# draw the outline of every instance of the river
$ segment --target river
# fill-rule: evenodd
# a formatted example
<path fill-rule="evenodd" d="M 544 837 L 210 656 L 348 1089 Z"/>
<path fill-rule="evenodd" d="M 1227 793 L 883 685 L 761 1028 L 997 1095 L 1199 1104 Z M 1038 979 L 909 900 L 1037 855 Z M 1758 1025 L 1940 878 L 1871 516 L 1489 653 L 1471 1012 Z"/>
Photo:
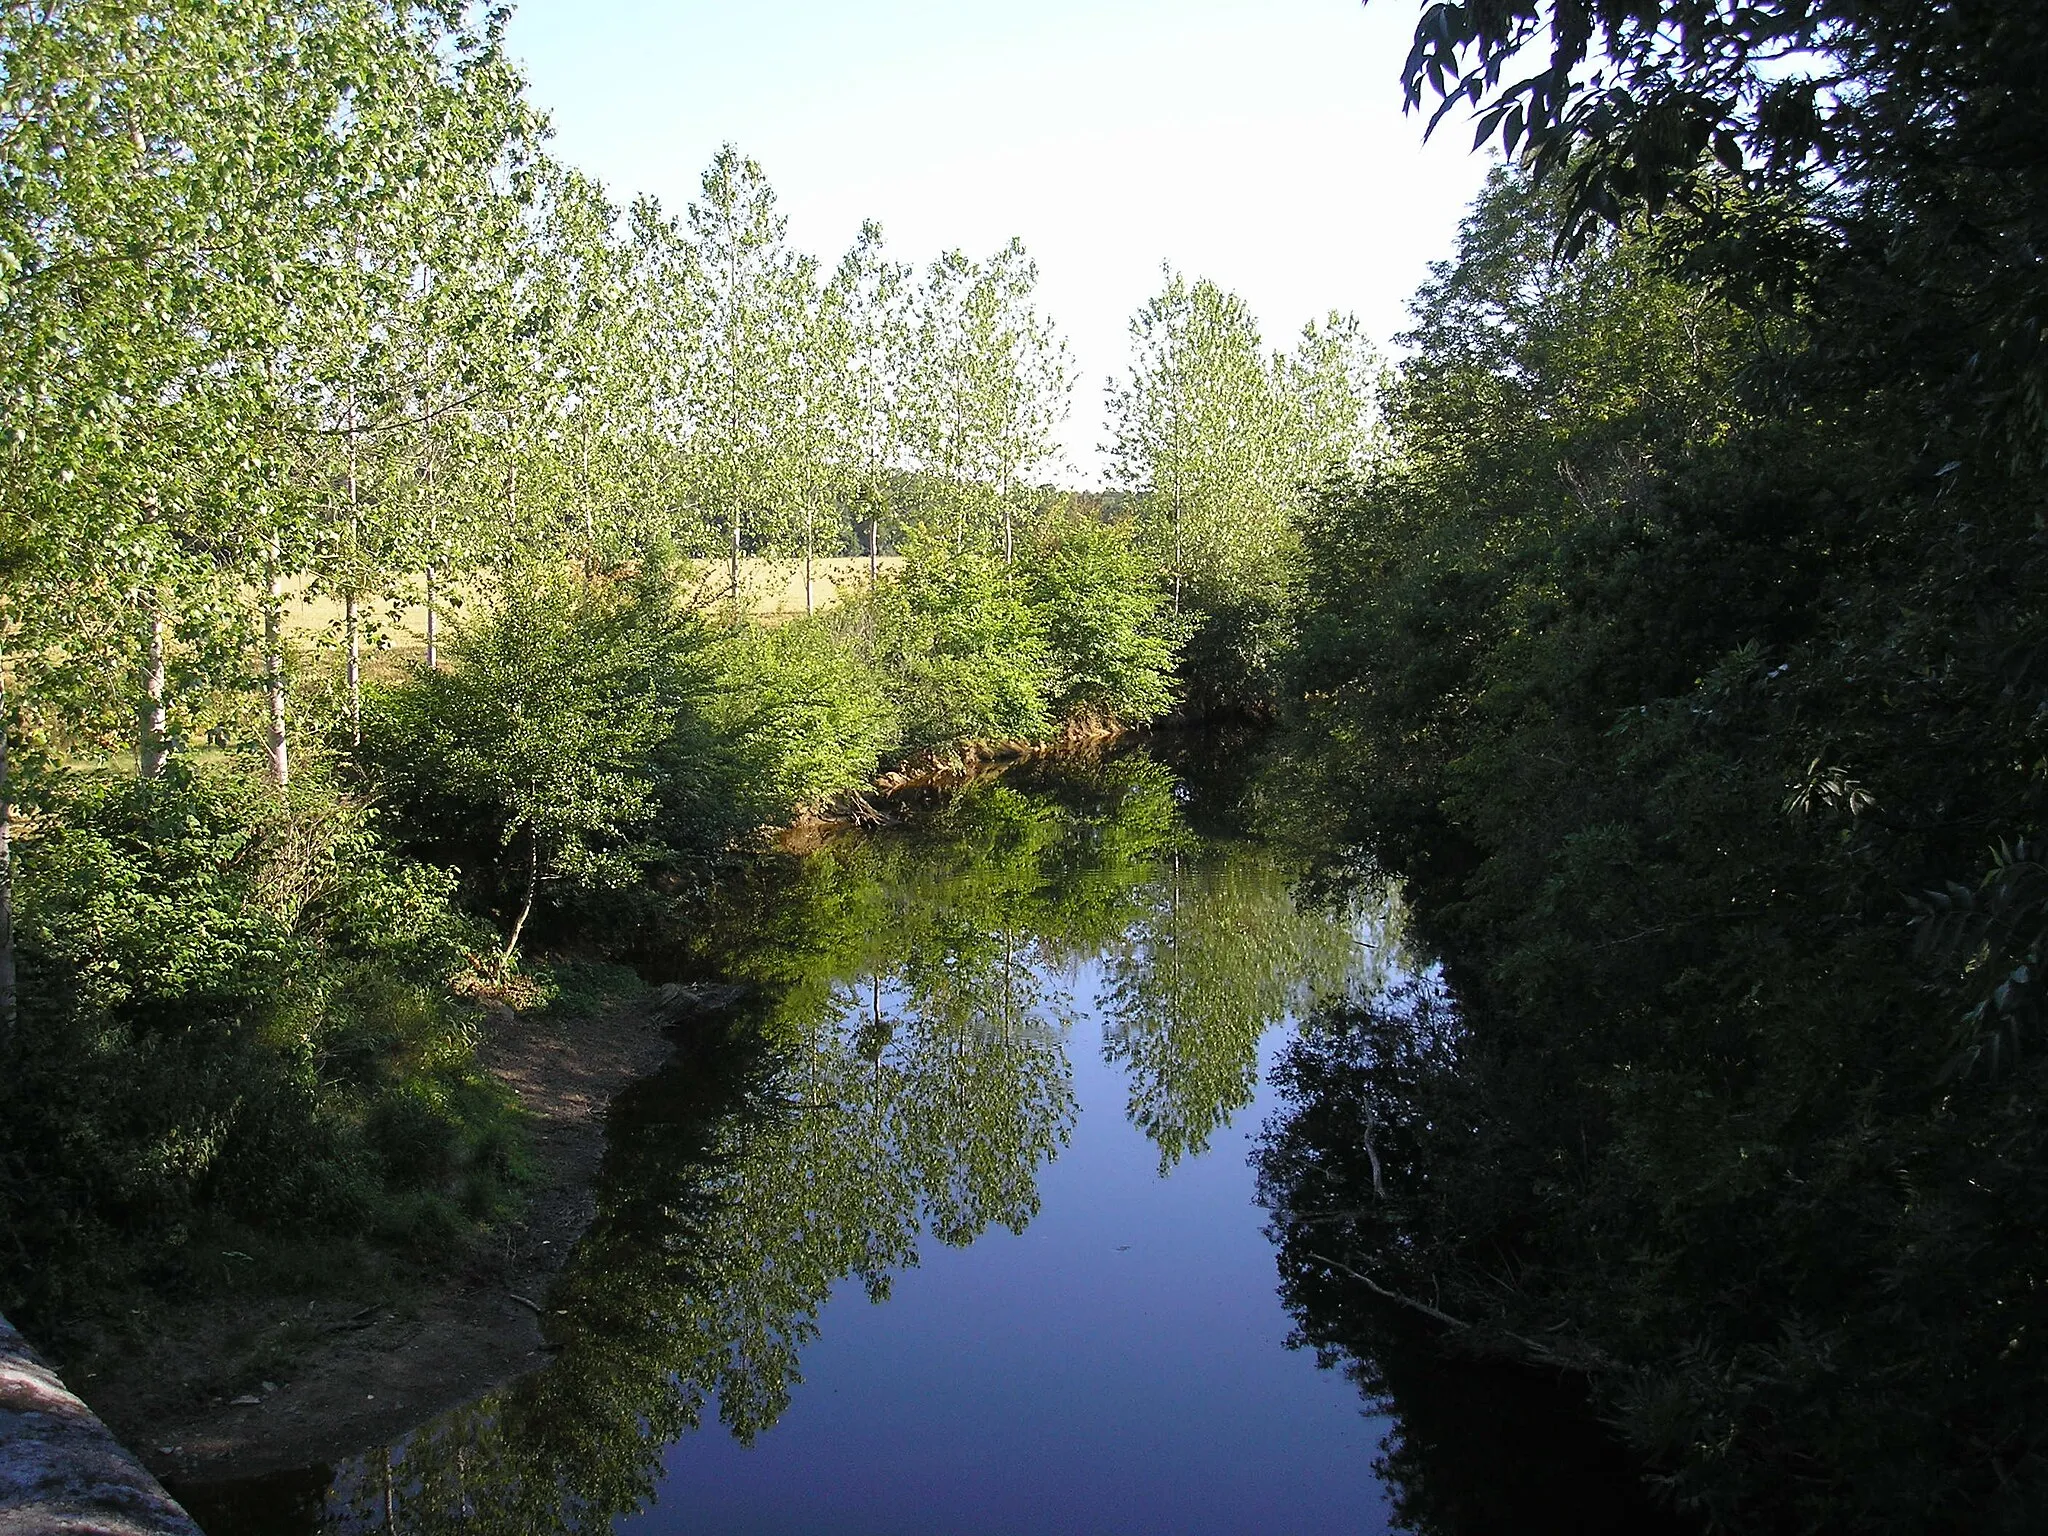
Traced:
<path fill-rule="evenodd" d="M 1135 752 L 1024 768 L 916 806 L 903 825 L 833 839 L 814 853 L 763 857 L 692 920 L 636 957 L 650 980 L 713 978 L 746 985 L 746 999 L 721 1026 L 691 1026 L 668 1066 L 615 1103 L 595 1222 L 546 1300 L 552 1364 L 502 1391 L 343 1465 L 184 1493 L 209 1536 L 363 1531 L 840 1533 L 1301 1533 L 1645 1530 L 1631 1466 L 1556 1380 L 1446 1358 L 1399 1323 L 1375 1333 L 1380 1360 L 1347 1353 L 1297 1285 L 1284 1292 L 1259 1181 L 1260 1152 L 1290 1125 L 1283 1061 L 1318 1006 L 1435 984 L 1428 958 L 1410 953 L 1394 887 L 1374 879 L 1309 898 L 1288 855 L 1245 825 L 1221 776 Z"/>

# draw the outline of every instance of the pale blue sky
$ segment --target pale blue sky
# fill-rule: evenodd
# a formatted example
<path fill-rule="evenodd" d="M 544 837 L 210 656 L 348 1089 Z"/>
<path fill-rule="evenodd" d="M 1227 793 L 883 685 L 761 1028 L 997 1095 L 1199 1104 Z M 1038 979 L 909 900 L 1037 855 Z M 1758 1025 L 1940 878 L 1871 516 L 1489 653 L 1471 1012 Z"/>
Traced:
<path fill-rule="evenodd" d="M 985 0 L 766 0 L 720 4 L 691 0 L 520 0 L 510 37 L 566 160 L 603 180 L 618 199 L 647 191 L 680 210 L 717 147 L 730 139 L 765 166 L 800 247 L 834 263 L 866 216 L 880 220 L 896 255 L 922 265 L 950 245 L 982 256 L 1017 234 L 1041 264 L 1043 301 L 1073 348 L 1078 378 L 1067 446 L 1078 484 L 1096 481 L 1104 376 L 1125 366 L 1127 317 L 1156 288 L 1162 259 L 1244 294 L 1275 344 L 1330 307 L 1357 312 L 1381 344 L 1403 323 L 1405 301 L 1431 261 L 1448 253 L 1458 217 L 1486 171 L 1455 122 L 1424 148 L 1419 119 L 1401 115 L 1398 78 L 1418 0 L 1145 0 L 989 2 Z"/>

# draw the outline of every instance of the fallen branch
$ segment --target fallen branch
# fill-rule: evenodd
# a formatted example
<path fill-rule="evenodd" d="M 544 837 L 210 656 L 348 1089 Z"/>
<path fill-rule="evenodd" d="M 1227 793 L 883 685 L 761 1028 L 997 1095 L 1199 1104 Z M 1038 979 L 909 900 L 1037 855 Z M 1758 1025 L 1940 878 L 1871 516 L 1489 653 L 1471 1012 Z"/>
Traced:
<path fill-rule="evenodd" d="M 1448 1314 L 1429 1304 L 1400 1294 L 1381 1285 L 1371 1277 L 1337 1260 L 1311 1251 L 1307 1256 L 1339 1271 L 1364 1285 L 1376 1295 L 1416 1311 L 1452 1329 L 1463 1331 L 1470 1330 L 1472 1325 Z"/>
<path fill-rule="evenodd" d="M 1319 1253 L 1308 1252 L 1309 1257 L 1357 1281 L 1382 1298 L 1415 1311 L 1451 1329 L 1462 1332 L 1479 1332 L 1473 1324 L 1453 1316 L 1432 1305 L 1390 1290 L 1369 1276 L 1340 1261 Z M 1581 1374 L 1612 1367 L 1613 1362 L 1598 1351 L 1585 1346 L 1577 1346 L 1580 1352 L 1575 1358 L 1560 1354 L 1546 1345 L 1518 1334 L 1501 1329 L 1501 1336 L 1521 1346 L 1531 1363 Z"/>
<path fill-rule="evenodd" d="M 1329 1225 L 1358 1220 L 1373 1213 L 1365 1208 L 1349 1208 L 1306 1216 L 1290 1212 L 1285 1219 L 1288 1223 L 1302 1227 Z"/>

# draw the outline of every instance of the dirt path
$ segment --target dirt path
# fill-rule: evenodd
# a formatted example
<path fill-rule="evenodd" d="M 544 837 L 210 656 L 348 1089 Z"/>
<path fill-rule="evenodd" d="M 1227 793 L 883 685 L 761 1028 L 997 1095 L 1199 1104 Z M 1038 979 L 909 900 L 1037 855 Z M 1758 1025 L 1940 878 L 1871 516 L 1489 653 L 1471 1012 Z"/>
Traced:
<path fill-rule="evenodd" d="M 167 1333 L 146 1350 L 73 1385 L 155 1474 L 188 1482 L 246 1476 L 334 1460 L 394 1439 L 423 1421 L 546 1362 L 538 1314 L 552 1277 L 595 1212 L 592 1185 L 603 1155 L 606 1107 L 623 1087 L 661 1065 L 673 1048 L 665 1032 L 676 1022 L 731 1002 L 730 989 L 664 987 L 648 997 L 569 1024 L 500 1012 L 480 1053 L 481 1065 L 516 1092 L 533 1121 L 532 1151 L 540 1174 L 524 1220 L 494 1235 L 462 1269 L 396 1307 L 353 1310 L 345 1303 L 270 1298 L 219 1309 Z M 243 1382 L 274 1359 L 274 1379 Z M 297 1347 L 280 1352 L 269 1340 L 290 1337 Z"/>

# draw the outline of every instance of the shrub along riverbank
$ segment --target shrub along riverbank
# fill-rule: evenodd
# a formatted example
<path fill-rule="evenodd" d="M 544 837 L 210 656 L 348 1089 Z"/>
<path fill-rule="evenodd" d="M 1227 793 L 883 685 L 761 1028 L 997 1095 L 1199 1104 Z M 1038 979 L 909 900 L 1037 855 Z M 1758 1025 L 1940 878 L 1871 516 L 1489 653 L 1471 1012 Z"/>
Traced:
<path fill-rule="evenodd" d="M 57 778 L 18 847 L 19 1025 L 0 1048 L 0 1303 L 32 1328 L 65 1332 L 142 1297 L 200 1297 L 227 1287 L 389 1283 L 409 1265 L 442 1262 L 517 1206 L 524 1167 L 516 1108 L 474 1061 L 487 1007 L 548 1007 L 563 974 L 545 955 L 598 955 L 641 920 L 694 895 L 765 830 L 828 808 L 892 768 L 984 743 L 1046 741 L 1079 721 L 1144 724 L 1170 708 L 1183 626 L 1126 529 L 1061 518 L 1021 539 L 1016 561 L 918 540 L 906 573 L 825 612 L 774 628 L 737 625 L 688 601 L 692 575 L 659 544 L 614 573 L 519 570 L 447 640 L 439 666 L 414 665 L 364 688 L 359 727 L 338 693 L 322 751 L 301 757 L 288 791 L 268 782 L 260 759 L 173 760 L 155 777 Z"/>

